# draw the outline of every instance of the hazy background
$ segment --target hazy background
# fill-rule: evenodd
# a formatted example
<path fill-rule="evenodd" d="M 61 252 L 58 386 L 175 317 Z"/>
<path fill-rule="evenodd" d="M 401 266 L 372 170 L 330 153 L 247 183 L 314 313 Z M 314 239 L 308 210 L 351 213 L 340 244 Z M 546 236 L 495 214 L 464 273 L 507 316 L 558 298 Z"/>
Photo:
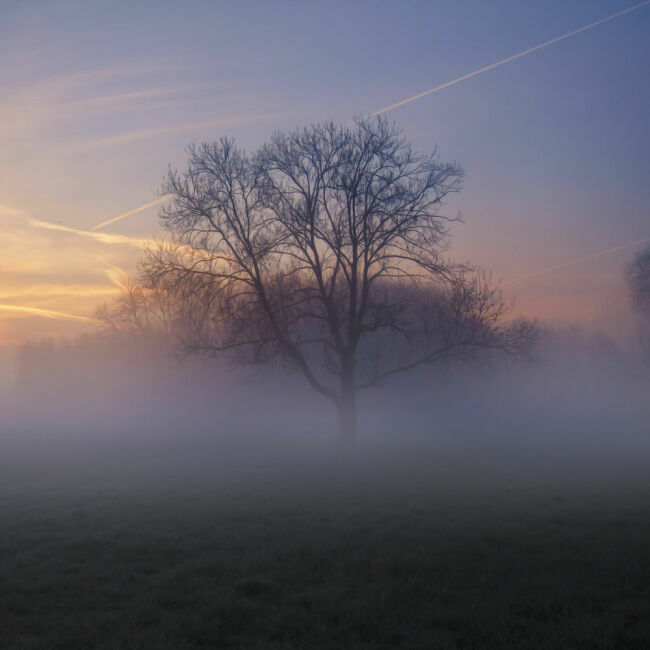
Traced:
<path fill-rule="evenodd" d="M 101 335 L 91 318 L 97 305 L 116 297 L 150 239 L 165 236 L 157 221 L 157 188 L 168 165 L 184 165 L 186 144 L 230 134 L 251 151 L 275 131 L 326 119 L 344 124 L 355 115 L 366 114 L 630 6 L 620 1 L 483 2 L 337 3 L 159 3 L 5 2 L 0 6 L 0 395 L 5 443 L 29 446 L 47 436 L 117 441 L 250 439 L 254 446 L 279 441 L 331 441 L 335 409 L 308 390 L 300 378 L 274 368 L 238 368 L 219 362 L 191 359 L 180 362 L 169 341 L 132 338 L 121 342 Z M 547 331 L 539 345 L 536 362 L 526 366 L 441 367 L 424 369 L 363 396 L 360 408 L 360 439 L 362 443 L 450 445 L 464 458 L 501 458 L 513 468 L 524 458 L 540 461 L 540 447 L 549 455 L 548 468 L 590 453 L 600 464 L 617 457 L 617 471 L 636 463 L 647 446 L 647 373 L 634 344 L 635 323 L 623 279 L 623 267 L 648 236 L 650 88 L 644 82 L 649 52 L 650 7 L 643 8 L 389 112 L 419 152 L 438 147 L 442 159 L 457 160 L 467 169 L 465 188 L 445 209 L 452 214 L 461 209 L 466 219 L 452 233 L 451 255 L 491 269 L 519 313 L 538 318 Z"/>
<path fill-rule="evenodd" d="M 277 366 L 239 366 L 224 360 L 181 358 L 164 338 L 131 336 L 124 339 L 104 335 L 23 346 L 14 360 L 16 381 L 0 393 L 2 413 L 2 483 L 13 491 L 29 485 L 40 491 L 51 482 L 59 488 L 71 481 L 78 489 L 107 484 L 137 493 L 142 484 L 170 487 L 180 476 L 240 481 L 252 471 L 249 488 L 258 490 L 265 477 L 255 473 L 262 467 L 273 471 L 278 480 L 309 481 L 309 468 L 324 472 L 336 455 L 336 414 L 333 404 L 313 392 L 301 377 Z M 431 478 L 440 476 L 447 489 L 470 490 L 471 486 L 510 483 L 516 491 L 531 483 L 546 489 L 567 483 L 615 487 L 647 479 L 650 370 L 634 349 L 581 329 L 543 330 L 531 361 L 517 362 L 494 359 L 468 363 L 452 362 L 424 367 L 360 394 L 358 443 L 356 449 L 343 448 L 339 458 L 371 467 L 381 485 L 399 476 L 410 481 L 402 463 L 429 468 Z M 389 464 L 385 476 L 380 468 Z"/>
<path fill-rule="evenodd" d="M 99 224 L 151 203 L 168 164 L 184 165 L 186 144 L 230 134 L 249 150 L 261 144 L 274 131 L 325 119 L 343 123 L 628 7 L 628 3 L 611 0 L 536 3 L 494 2 L 327 3 L 152 3 L 5 2 L 0 7 L 0 386 L 4 430 L 116 436 L 214 436 L 248 432 L 271 438 L 309 431 L 309 439 L 328 435 L 334 411 L 305 388 L 300 378 L 194 360 L 180 364 L 167 342 L 130 340 L 124 345 L 102 338 L 90 318 L 98 304 L 111 300 L 136 268 L 146 242 L 163 235 L 153 205 L 104 227 Z M 451 254 L 492 269 L 520 313 L 538 318 L 557 333 L 544 340 L 537 364 L 526 368 L 424 370 L 367 396 L 361 407 L 361 436 L 431 439 L 518 439 L 582 444 L 594 439 L 621 440 L 641 434 L 647 422 L 647 380 L 634 348 L 634 322 L 622 276 L 623 267 L 641 243 L 555 269 L 597 251 L 648 238 L 650 88 L 644 82 L 649 54 L 650 7 L 643 8 L 387 113 L 422 153 L 438 146 L 442 159 L 457 159 L 468 171 L 464 191 L 445 209 L 464 212 L 466 222 L 454 229 Z"/>
<path fill-rule="evenodd" d="M 650 238 L 650 83 L 650 4 L 389 112 L 418 151 L 461 162 L 467 173 L 464 189 L 445 209 L 466 217 L 452 232 L 451 256 L 492 270 L 518 314 L 539 318 L 541 335 L 529 361 L 490 359 L 423 367 L 360 395 L 358 439 L 353 447 L 337 445 L 335 407 L 280 366 L 241 367 L 224 359 L 181 358 L 173 342 L 155 333 L 108 335 L 92 317 L 98 305 L 116 298 L 153 238 L 161 238 L 156 191 L 168 166 L 184 166 L 187 143 L 230 135 L 252 152 L 274 132 L 329 119 L 341 125 L 632 6 L 634 0 L 453 0 L 289 2 L 162 1 L 110 2 L 0 0 L 0 557 L 0 636 L 8 649 L 252 647 L 373 648 L 647 648 L 649 628 L 650 367 L 641 354 L 622 270 Z"/>

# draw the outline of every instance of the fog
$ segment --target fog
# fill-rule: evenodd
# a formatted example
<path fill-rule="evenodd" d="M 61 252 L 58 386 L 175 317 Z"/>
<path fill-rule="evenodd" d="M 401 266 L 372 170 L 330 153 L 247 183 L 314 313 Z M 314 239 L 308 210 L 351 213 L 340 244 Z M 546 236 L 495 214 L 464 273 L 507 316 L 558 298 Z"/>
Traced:
<path fill-rule="evenodd" d="M 246 483 L 249 490 L 294 481 L 337 481 L 327 473 L 343 471 L 384 487 L 409 476 L 429 476 L 451 493 L 504 485 L 516 490 L 534 486 L 558 490 L 588 485 L 606 488 L 644 485 L 650 448 L 650 372 L 631 344 L 615 344 L 604 337 L 570 329 L 544 332 L 531 360 L 520 362 L 498 360 L 443 364 L 419 369 L 362 394 L 359 407 L 359 439 L 352 449 L 337 443 L 334 405 L 310 390 L 303 378 L 279 366 L 241 366 L 226 360 L 179 357 L 166 340 L 88 336 L 65 342 L 42 342 L 3 354 L 1 451 L 0 458 L 3 494 L 67 490 L 145 491 L 180 488 L 194 482 Z"/>

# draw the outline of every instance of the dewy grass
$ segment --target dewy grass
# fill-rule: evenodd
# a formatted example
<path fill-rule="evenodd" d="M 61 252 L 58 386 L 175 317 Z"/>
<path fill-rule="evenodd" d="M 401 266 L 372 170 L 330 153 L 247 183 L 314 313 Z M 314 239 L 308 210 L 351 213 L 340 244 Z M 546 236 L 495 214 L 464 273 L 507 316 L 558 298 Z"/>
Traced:
<path fill-rule="evenodd" d="M 647 648 L 650 636 L 650 512 L 642 476 L 610 481 L 533 476 L 523 468 L 518 476 L 488 466 L 465 468 L 474 480 L 460 480 L 452 457 L 415 455 L 408 461 L 390 454 L 365 462 L 319 453 L 310 457 L 280 453 L 263 461 L 230 451 L 227 458 L 203 449 L 193 456 L 187 452 L 151 463 L 152 451 L 124 454 L 122 463 L 105 463 L 100 454 L 86 459 L 84 476 L 73 479 L 63 460 L 34 488 L 14 477 L 13 488 L 4 490 L 1 500 L 0 575 L 0 649 L 217 648 L 595 648 Z"/>

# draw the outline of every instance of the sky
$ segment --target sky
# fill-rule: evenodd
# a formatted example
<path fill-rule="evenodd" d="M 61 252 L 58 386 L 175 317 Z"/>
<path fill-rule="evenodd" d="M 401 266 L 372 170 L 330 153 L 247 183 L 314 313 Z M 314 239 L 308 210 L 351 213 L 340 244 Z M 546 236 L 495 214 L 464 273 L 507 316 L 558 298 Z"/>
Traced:
<path fill-rule="evenodd" d="M 98 304 L 115 298 L 126 276 L 134 272 L 148 240 L 163 237 L 155 204 L 98 228 L 102 223 L 156 201 L 158 189 L 169 165 L 183 167 L 186 145 L 230 135 L 249 151 L 262 144 L 273 132 L 328 119 L 342 124 L 457 78 L 636 4 L 620 0 L 341 2 L 24 2 L 0 1 L 0 347 L 44 337 L 68 336 L 97 327 L 91 319 Z M 428 153 L 436 146 L 442 159 L 459 161 L 467 171 L 464 189 L 445 209 L 464 213 L 464 222 L 453 230 L 451 255 L 490 269 L 519 312 L 552 324 L 570 323 L 620 336 L 633 327 L 622 274 L 625 264 L 650 236 L 650 124 L 650 84 L 646 83 L 650 57 L 650 4 L 387 112 L 419 152 Z"/>

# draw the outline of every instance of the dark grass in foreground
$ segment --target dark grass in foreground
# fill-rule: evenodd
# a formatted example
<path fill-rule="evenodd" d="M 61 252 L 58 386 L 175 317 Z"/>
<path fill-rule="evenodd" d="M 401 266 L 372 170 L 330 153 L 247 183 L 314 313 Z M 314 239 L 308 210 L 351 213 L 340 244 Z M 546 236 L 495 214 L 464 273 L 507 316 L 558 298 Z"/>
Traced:
<path fill-rule="evenodd" d="M 203 449 L 193 455 L 172 447 L 156 454 L 132 449 L 122 456 L 102 450 L 84 457 L 42 453 L 48 469 L 26 480 L 24 458 L 4 465 L 0 547 L 0 648 L 53 649 L 314 648 L 391 648 L 644 649 L 650 647 L 650 513 L 644 478 L 563 472 L 553 477 L 532 473 L 533 463 L 514 472 L 489 461 L 460 464 L 464 454 L 419 453 L 398 462 L 390 452 L 358 463 L 311 450 L 304 456 L 258 454 L 253 461 L 243 453 L 221 454 Z"/>

